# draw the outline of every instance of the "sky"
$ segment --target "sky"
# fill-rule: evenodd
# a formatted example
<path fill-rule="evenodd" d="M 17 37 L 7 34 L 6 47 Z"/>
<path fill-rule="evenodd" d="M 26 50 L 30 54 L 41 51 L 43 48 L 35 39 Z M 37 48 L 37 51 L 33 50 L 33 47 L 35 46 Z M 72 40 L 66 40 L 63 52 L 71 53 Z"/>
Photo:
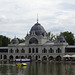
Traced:
<path fill-rule="evenodd" d="M 12 39 L 16 36 L 17 37 L 22 39 L 22 38 L 24 39 L 27 33 L 29 33 L 31 28 L 37 21 L 37 15 L 38 13 L 38 18 L 39 22 L 44 28 L 46 31 L 47 32 L 51 32 L 55 35 L 61 34 L 59 33 L 61 32 L 68 31 L 73 33 L 75 36 L 75 0 L 0 0 L 0 35 L 3 35 L 8 37 Z"/>

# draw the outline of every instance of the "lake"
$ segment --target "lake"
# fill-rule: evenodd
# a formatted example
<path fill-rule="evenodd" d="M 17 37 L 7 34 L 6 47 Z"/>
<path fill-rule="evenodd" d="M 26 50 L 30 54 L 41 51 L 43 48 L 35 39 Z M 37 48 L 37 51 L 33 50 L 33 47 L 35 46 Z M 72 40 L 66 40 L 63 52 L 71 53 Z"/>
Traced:
<path fill-rule="evenodd" d="M 27 66 L 20 67 L 16 66 L 16 63 L 15 62 L 11 63 L 13 62 L 10 63 L 6 62 L 0 62 L 0 75 L 75 75 L 75 64 L 69 63 L 57 63 L 53 62 L 55 63 L 47 62 L 26 62 L 27 64 Z"/>

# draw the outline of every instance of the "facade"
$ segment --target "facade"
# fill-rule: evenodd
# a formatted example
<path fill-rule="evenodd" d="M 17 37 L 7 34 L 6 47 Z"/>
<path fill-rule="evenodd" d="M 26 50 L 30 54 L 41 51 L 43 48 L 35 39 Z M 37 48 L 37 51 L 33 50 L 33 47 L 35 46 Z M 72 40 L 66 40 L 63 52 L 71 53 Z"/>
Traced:
<path fill-rule="evenodd" d="M 16 38 L 12 39 L 11 42 L 6 49 L 7 49 L 6 52 L 0 52 L 0 59 L 7 59 L 15 61 L 17 59 L 23 59 L 27 58 L 33 60 L 49 60 L 47 61 L 54 60 L 58 60 L 56 61 L 61 60 L 63 60 L 63 56 L 67 53 L 70 54 L 74 54 L 75 52 L 75 46 L 73 47 L 73 46 L 69 46 L 67 42 L 66 41 L 63 36 L 58 37 L 55 41 L 49 41 L 49 37 L 47 33 L 43 27 L 42 28 L 41 24 L 38 23 L 38 20 L 37 23 L 33 25 L 29 33 L 30 34 L 27 34 L 25 38 L 25 42 L 23 43 L 19 43 L 18 39 Z M 70 50 L 69 52 L 70 48 L 74 47 L 72 48 L 74 48 L 74 52 L 70 52 Z"/>
<path fill-rule="evenodd" d="M 8 47 L 0 47 L 0 60 L 7 59 L 8 53 Z"/>

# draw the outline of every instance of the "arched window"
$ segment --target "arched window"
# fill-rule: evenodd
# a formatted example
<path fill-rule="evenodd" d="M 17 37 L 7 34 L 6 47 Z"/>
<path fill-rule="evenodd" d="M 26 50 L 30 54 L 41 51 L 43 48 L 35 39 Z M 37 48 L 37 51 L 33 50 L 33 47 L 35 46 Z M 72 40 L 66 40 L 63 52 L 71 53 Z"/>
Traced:
<path fill-rule="evenodd" d="M 33 49 L 32 47 L 32 53 L 36 52 L 35 51 L 34 47 Z"/>
<path fill-rule="evenodd" d="M 29 48 L 29 53 L 31 53 L 31 48 Z"/>
<path fill-rule="evenodd" d="M 42 51 L 42 53 L 47 53 L 47 50 L 44 48 Z"/>
<path fill-rule="evenodd" d="M 23 49 L 22 48 L 21 53 L 25 53 L 25 50 Z"/>
<path fill-rule="evenodd" d="M 7 59 L 7 57 L 8 56 L 4 55 L 4 59 Z"/>
<path fill-rule="evenodd" d="M 54 51 L 51 47 L 49 50 L 49 53 L 54 53 Z"/>
<path fill-rule="evenodd" d="M 56 53 L 61 53 L 61 49 L 59 47 L 56 51 Z"/>
<path fill-rule="evenodd" d="M 14 50 L 10 49 L 10 53 L 13 53 L 13 51 Z"/>
<path fill-rule="evenodd" d="M 19 53 L 19 52 L 18 48 L 15 52 L 15 53 Z"/>
<path fill-rule="evenodd" d="M 36 38 L 32 38 L 29 40 L 29 44 L 38 44 L 38 40 Z"/>
<path fill-rule="evenodd" d="M 38 53 L 38 48 L 36 48 L 36 53 Z"/>

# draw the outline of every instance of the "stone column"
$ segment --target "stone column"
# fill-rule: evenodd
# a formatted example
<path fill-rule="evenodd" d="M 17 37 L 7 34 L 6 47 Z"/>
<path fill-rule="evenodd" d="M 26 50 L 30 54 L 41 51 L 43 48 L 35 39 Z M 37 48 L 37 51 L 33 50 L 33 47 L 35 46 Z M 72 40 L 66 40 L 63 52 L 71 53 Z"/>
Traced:
<path fill-rule="evenodd" d="M 2 55 L 2 61 L 4 56 L 5 55 Z"/>
<path fill-rule="evenodd" d="M 1 56 L 0 54 L 0 58 L 1 60 Z"/>

